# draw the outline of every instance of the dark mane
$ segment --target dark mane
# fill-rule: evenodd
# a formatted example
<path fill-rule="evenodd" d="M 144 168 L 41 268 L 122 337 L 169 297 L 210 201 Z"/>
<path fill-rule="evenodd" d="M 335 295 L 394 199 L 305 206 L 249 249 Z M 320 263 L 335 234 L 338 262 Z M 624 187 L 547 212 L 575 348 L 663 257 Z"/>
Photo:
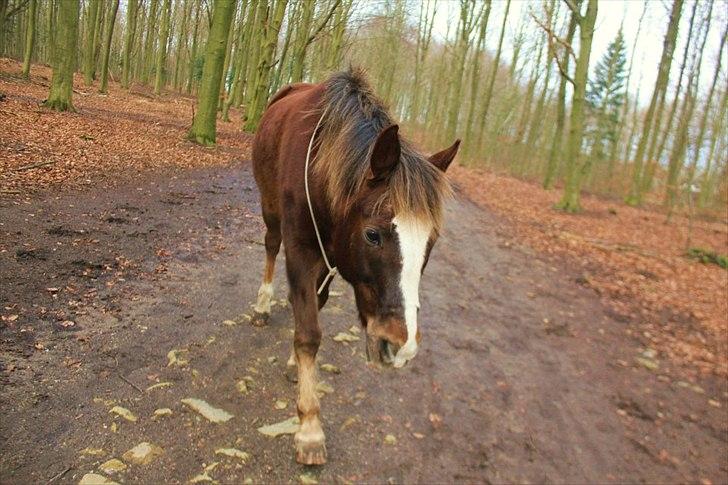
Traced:
<path fill-rule="evenodd" d="M 365 181 L 371 150 L 378 134 L 393 122 L 384 104 L 373 92 L 362 70 L 351 69 L 332 75 L 325 83 L 326 89 L 320 110 L 323 114 L 318 139 L 318 154 L 315 161 L 314 169 L 319 177 L 325 180 L 328 199 L 335 213 L 342 213 L 348 210 L 353 199 Z M 388 180 L 388 189 L 384 197 L 391 203 L 395 214 L 408 213 L 420 218 L 429 219 L 438 230 L 441 224 L 443 203 L 452 191 L 443 173 L 405 140 L 401 140 L 401 159 Z"/>

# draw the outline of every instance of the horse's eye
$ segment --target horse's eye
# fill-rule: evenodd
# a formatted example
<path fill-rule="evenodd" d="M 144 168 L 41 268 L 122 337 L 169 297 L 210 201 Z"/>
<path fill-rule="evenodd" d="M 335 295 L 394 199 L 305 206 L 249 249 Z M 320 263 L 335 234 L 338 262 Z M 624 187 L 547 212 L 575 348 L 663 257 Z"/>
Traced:
<path fill-rule="evenodd" d="M 371 245 L 376 246 L 381 246 L 381 237 L 379 232 L 373 229 L 366 229 L 364 233 L 365 240 Z"/>

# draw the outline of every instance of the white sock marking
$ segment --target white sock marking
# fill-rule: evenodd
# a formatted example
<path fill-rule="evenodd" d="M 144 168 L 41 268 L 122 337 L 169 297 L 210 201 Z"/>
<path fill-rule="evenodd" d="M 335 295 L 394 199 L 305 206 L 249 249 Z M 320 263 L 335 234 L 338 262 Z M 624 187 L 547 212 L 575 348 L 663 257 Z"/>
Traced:
<path fill-rule="evenodd" d="M 399 350 L 395 356 L 393 367 L 401 367 L 415 356 L 417 352 L 417 315 L 419 307 L 419 284 L 427 246 L 433 227 L 430 222 L 408 215 L 397 215 L 393 220 L 399 240 L 400 249 L 402 260 L 402 272 L 400 278 L 400 288 L 402 292 L 405 320 L 407 331 L 407 341 Z"/>
<path fill-rule="evenodd" d="M 270 313 L 271 305 L 271 301 L 274 292 L 272 283 L 262 283 L 259 289 L 257 301 L 254 307 L 254 310 L 259 313 Z"/>

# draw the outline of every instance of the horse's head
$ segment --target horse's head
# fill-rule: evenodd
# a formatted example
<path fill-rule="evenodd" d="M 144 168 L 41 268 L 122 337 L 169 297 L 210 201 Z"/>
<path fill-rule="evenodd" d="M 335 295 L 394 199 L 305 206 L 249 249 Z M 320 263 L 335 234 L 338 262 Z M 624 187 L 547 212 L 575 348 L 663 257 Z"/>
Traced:
<path fill-rule="evenodd" d="M 413 184 L 426 184 L 427 180 L 418 180 L 418 176 L 442 179 L 438 171 L 429 169 L 407 174 L 397 173 L 398 164 L 404 163 L 397 125 L 392 125 L 379 134 L 371 150 L 367 178 L 352 201 L 344 221 L 337 224 L 336 251 L 337 264 L 343 277 L 352 284 L 360 317 L 367 333 L 367 356 L 369 361 L 401 367 L 416 355 L 420 336 L 417 322 L 419 307 L 419 283 L 431 250 L 438 236 L 433 218 L 412 211 L 402 210 L 392 195 L 393 185 L 397 183 L 406 191 L 419 190 L 425 199 L 429 187 L 414 187 Z M 429 164 L 444 172 L 456 154 L 459 144 L 457 140 L 451 147 L 417 163 Z M 411 178 L 403 182 L 402 177 Z"/>

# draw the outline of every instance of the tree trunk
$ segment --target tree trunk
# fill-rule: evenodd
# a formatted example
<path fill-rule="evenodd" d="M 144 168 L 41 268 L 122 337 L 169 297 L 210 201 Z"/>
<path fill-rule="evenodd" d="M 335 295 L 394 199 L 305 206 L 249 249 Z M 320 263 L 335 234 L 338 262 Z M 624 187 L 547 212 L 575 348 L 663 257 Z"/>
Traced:
<path fill-rule="evenodd" d="M 681 13 L 684 0 L 673 0 L 669 24 L 664 40 L 663 49 L 654 90 L 648 109 L 645 115 L 642 132 L 635 156 L 633 167 L 632 184 L 626 202 L 630 205 L 640 205 L 642 201 L 642 183 L 645 152 L 650 138 L 653 120 L 659 99 L 666 90 L 669 77 L 670 68 L 676 43 Z"/>
<path fill-rule="evenodd" d="M 690 48 L 692 44 L 694 29 L 694 23 L 696 16 L 699 2 L 694 2 L 689 24 L 689 28 L 684 50 L 682 62 L 677 80 L 674 100 L 663 132 L 661 134 L 660 130 L 666 95 L 664 91 L 658 102 L 653 130 L 654 134 L 651 139 L 647 154 L 641 188 L 640 188 L 642 196 L 651 190 L 654 174 L 661 158 L 668 139 L 672 131 L 672 127 L 677 108 L 680 104 L 680 94 L 682 86 L 682 80 L 687 66 Z M 659 146 L 657 142 L 661 137 Z"/>
<path fill-rule="evenodd" d="M 434 17 L 437 11 L 436 4 L 436 0 L 428 0 L 424 10 L 422 10 L 423 5 L 420 6 L 420 20 L 418 23 L 418 31 L 415 57 L 414 80 L 412 90 L 412 105 L 410 111 L 410 121 L 419 121 L 420 112 L 420 105 L 421 81 L 422 71 L 429 49 L 434 21 Z M 489 13 L 491 0 L 486 0 Z M 431 17 L 429 15 L 431 3 L 433 5 Z"/>
<path fill-rule="evenodd" d="M 492 6 L 492 0 L 486 0 L 484 4 L 479 27 L 476 48 L 473 55 L 472 60 L 471 80 L 468 111 L 465 128 L 465 139 L 464 154 L 466 159 L 471 158 L 475 142 L 475 135 L 473 131 L 475 120 L 478 95 L 482 75 L 481 70 L 485 48 L 485 40 L 490 13 Z"/>
<path fill-rule="evenodd" d="M 127 89 L 129 88 L 131 73 L 131 67 L 130 63 L 137 22 L 138 0 L 128 0 L 126 22 L 126 30 L 122 60 L 122 78 L 121 83 L 123 88 Z"/>
<path fill-rule="evenodd" d="M 187 37 L 188 39 L 188 18 L 191 13 L 191 5 L 190 0 L 184 0 L 181 5 L 182 17 L 177 39 L 177 50 L 175 60 L 173 79 L 172 83 L 176 91 L 180 88 L 180 79 L 183 54 L 188 48 Z"/>
<path fill-rule="evenodd" d="M 108 89 L 108 83 L 109 61 L 112 40 L 116 17 L 118 11 L 120 0 L 113 0 L 112 8 L 107 28 L 105 34 L 101 70 L 100 93 L 106 93 Z"/>
<path fill-rule="evenodd" d="M 59 4 L 57 32 L 55 36 L 56 48 L 51 85 L 48 99 L 43 103 L 46 107 L 58 111 L 75 111 L 72 101 L 73 83 L 73 78 L 76 56 L 78 29 L 79 0 L 65 0 Z"/>
<path fill-rule="evenodd" d="M 573 92 L 565 172 L 566 178 L 564 192 L 560 201 L 555 207 L 568 212 L 576 212 L 580 210 L 580 189 L 584 166 L 580 166 L 581 149 L 584 127 L 584 115 L 585 95 L 594 29 L 597 13 L 597 0 L 588 0 L 587 9 L 584 16 L 579 15 L 578 19 L 580 39 L 579 54 L 576 60 L 573 87 Z"/>
<path fill-rule="evenodd" d="M 84 50 L 84 66 L 83 70 L 84 78 L 84 82 L 86 86 L 91 86 L 94 77 L 95 53 L 94 37 L 101 4 L 100 0 L 91 0 L 89 4 L 86 28 L 86 36 Z"/>
<path fill-rule="evenodd" d="M 713 162 L 715 153 L 719 154 L 718 157 L 722 156 L 722 150 L 715 151 L 719 141 L 725 141 L 725 134 L 723 133 L 725 126 L 725 114 L 728 109 L 728 89 L 724 88 L 719 105 L 718 111 L 715 113 L 711 128 L 711 133 L 709 149 L 706 159 L 706 165 L 703 171 L 700 184 L 700 194 L 698 200 L 699 207 L 705 207 L 712 196 L 713 188 L 713 182 L 712 171 L 716 171 L 711 167 L 715 164 L 717 169 L 718 159 Z"/>
<path fill-rule="evenodd" d="M 688 175 L 688 180 L 690 184 L 694 178 L 698 160 L 699 160 L 704 138 L 706 133 L 708 118 L 716 86 L 720 75 L 722 64 L 722 59 L 726 43 L 726 37 L 728 33 L 728 27 L 726 27 L 723 32 L 718 52 L 718 57 L 716 62 L 712 80 L 705 103 L 704 110 L 701 117 L 697 135 L 694 142 L 693 156 Z"/>
<path fill-rule="evenodd" d="M 263 40 L 260 57 L 256 71 L 255 81 L 251 98 L 246 110 L 245 130 L 251 132 L 256 129 L 268 98 L 268 93 L 270 74 L 277 44 L 279 31 L 285 12 L 287 4 L 287 0 L 277 0 L 273 9 L 273 15 L 266 24 L 263 33 Z"/>
<path fill-rule="evenodd" d="M 24 55 L 24 61 L 22 71 L 22 76 L 28 80 L 30 77 L 30 69 L 36 34 L 37 0 L 30 0 L 30 4 L 28 14 L 28 25 L 26 31 L 26 41 Z"/>
<path fill-rule="evenodd" d="M 203 145 L 213 145 L 216 140 L 216 118 L 220 85 L 222 81 L 224 60 L 228 35 L 234 10 L 234 0 L 216 0 L 213 11 L 213 18 L 206 47 L 205 60 L 202 77 L 198 94 L 198 109 L 188 136 L 190 140 Z"/>
<path fill-rule="evenodd" d="M 164 0 L 164 2 L 161 13 L 162 24 L 159 36 L 155 72 L 154 94 L 159 95 L 165 83 L 165 76 L 164 76 L 167 46 L 170 28 L 171 6 L 171 0 Z"/>
<path fill-rule="evenodd" d="M 462 84 L 465 68 L 465 63 L 470 45 L 470 36 L 474 27 L 473 20 L 473 15 L 474 3 L 467 0 L 461 0 L 460 13 L 460 24 L 458 40 L 456 45 L 451 67 L 452 68 L 450 82 L 451 83 L 445 139 L 454 139 L 456 134 L 462 100 Z"/>
<path fill-rule="evenodd" d="M 198 47 L 199 26 L 200 14 L 201 0 L 196 0 L 195 19 L 195 23 L 193 31 L 193 36 L 192 47 L 190 55 L 186 88 L 186 91 L 189 95 L 192 91 Z"/>
<path fill-rule="evenodd" d="M 505 11 L 503 17 L 497 49 L 486 88 L 480 120 L 478 132 L 477 151 L 480 151 L 483 145 L 484 135 L 487 119 L 489 113 L 493 91 L 498 72 L 507 22 L 508 15 L 511 3 L 511 0 L 507 0 Z"/>
<path fill-rule="evenodd" d="M 551 146 L 549 152 L 549 156 L 543 182 L 544 189 L 549 190 L 553 188 L 555 183 L 560 159 L 562 155 L 562 147 L 566 117 L 566 99 L 567 79 L 563 76 L 561 76 L 557 97 L 556 116 L 556 124 Z M 566 40 L 566 44 L 572 45 L 578 22 L 577 16 L 572 13 L 570 20 Z M 562 63 L 563 68 L 567 73 L 570 59 L 569 52 L 565 49 L 563 54 Z M 554 51 L 553 56 L 559 55 Z"/>
<path fill-rule="evenodd" d="M 147 21 L 146 35 L 143 54 L 141 64 L 140 79 L 143 84 L 148 84 L 149 80 L 154 49 L 154 40 L 157 35 L 157 30 L 156 20 L 159 0 L 151 0 L 150 12 Z"/>

